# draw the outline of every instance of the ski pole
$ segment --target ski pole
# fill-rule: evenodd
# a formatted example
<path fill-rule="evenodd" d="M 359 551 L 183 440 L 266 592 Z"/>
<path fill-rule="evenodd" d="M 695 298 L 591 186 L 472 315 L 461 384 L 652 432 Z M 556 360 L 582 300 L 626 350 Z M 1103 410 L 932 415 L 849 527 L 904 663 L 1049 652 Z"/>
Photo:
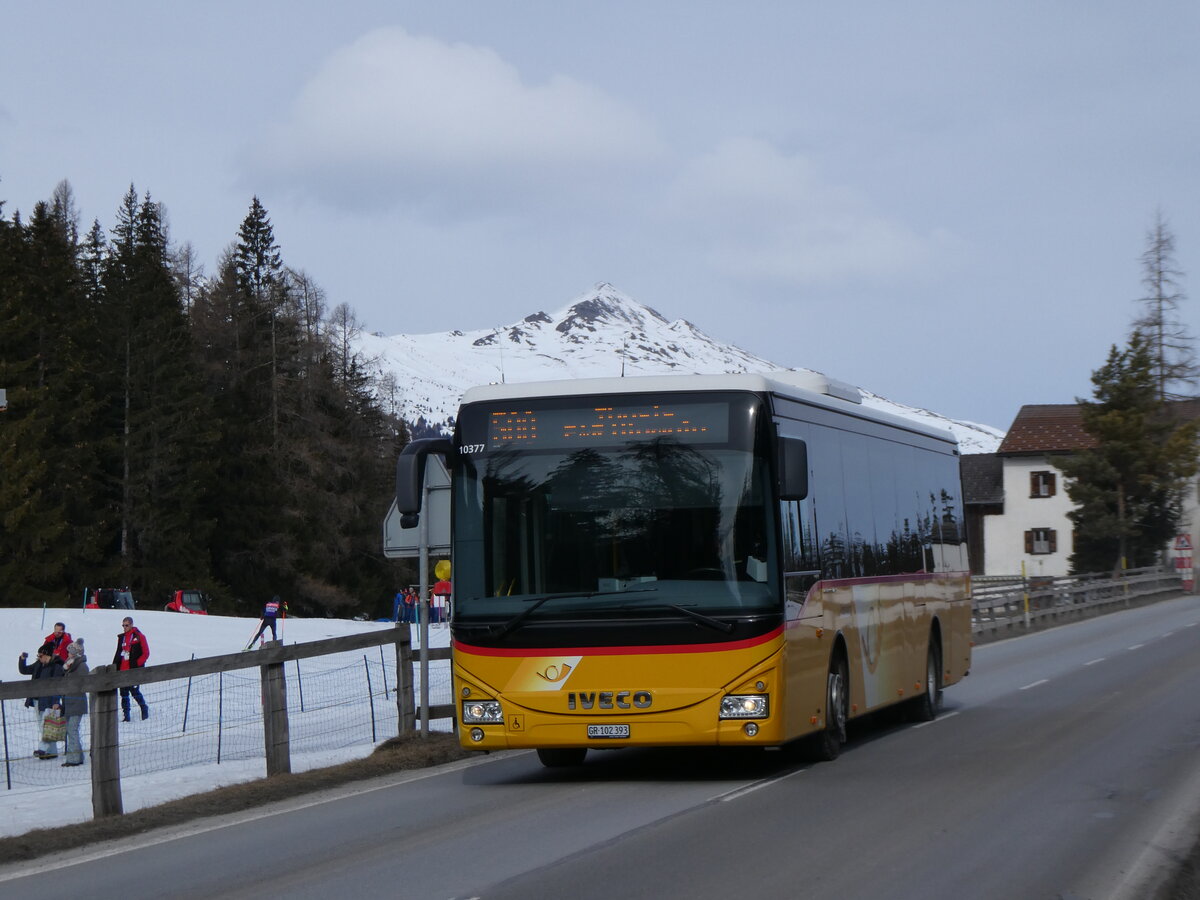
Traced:
<path fill-rule="evenodd" d="M 260 629 L 256 628 L 255 632 L 249 640 L 247 644 L 244 649 L 245 651 L 249 651 L 253 646 L 255 639 L 259 637 L 259 630 Z M 263 625 L 263 621 L 260 617 L 259 626 Z"/>

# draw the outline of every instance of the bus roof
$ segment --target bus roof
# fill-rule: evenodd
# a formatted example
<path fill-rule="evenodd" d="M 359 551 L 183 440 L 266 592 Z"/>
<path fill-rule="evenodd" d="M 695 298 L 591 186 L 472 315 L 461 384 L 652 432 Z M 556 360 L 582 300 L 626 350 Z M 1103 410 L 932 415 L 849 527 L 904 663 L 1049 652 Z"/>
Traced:
<path fill-rule="evenodd" d="M 696 391 L 740 391 L 772 394 L 799 402 L 882 423 L 956 444 L 957 440 L 952 431 L 863 405 L 861 392 L 855 387 L 814 372 L 787 370 L 776 370 L 767 373 L 691 374 L 571 379 L 535 382 L 494 384 L 467 389 L 462 399 L 462 405 L 479 402 L 550 397 L 626 394 L 651 394 Z"/>

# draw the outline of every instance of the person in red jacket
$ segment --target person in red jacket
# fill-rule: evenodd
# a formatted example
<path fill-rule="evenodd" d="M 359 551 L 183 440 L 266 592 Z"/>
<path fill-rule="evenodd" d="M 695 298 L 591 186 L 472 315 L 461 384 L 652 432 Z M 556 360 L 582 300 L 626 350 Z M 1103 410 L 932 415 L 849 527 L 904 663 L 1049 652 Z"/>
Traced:
<path fill-rule="evenodd" d="M 131 617 L 125 617 L 122 622 L 122 633 L 117 636 L 117 647 L 112 664 L 122 671 L 143 667 L 149 655 L 148 639 L 134 625 Z M 130 696 L 136 701 L 141 711 L 141 717 L 144 721 L 149 715 L 148 706 L 141 693 L 139 686 L 120 687 L 121 704 L 123 713 L 123 721 L 130 721 Z"/>
<path fill-rule="evenodd" d="M 65 624 L 62 622 L 56 622 L 52 633 L 46 637 L 43 643 L 52 647 L 54 655 L 60 658 L 65 664 L 68 659 L 68 653 L 67 649 L 72 642 L 72 636 L 65 631 Z"/>
<path fill-rule="evenodd" d="M 443 578 L 436 582 L 432 590 L 433 599 L 431 621 L 436 624 L 447 623 L 450 617 L 450 597 L 452 589 L 451 582 Z"/>

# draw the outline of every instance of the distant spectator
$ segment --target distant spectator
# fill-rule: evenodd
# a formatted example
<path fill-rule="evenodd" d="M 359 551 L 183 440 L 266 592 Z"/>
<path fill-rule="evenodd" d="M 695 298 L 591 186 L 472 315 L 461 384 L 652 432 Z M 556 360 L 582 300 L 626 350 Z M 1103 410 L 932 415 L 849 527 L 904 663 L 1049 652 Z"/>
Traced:
<path fill-rule="evenodd" d="M 399 623 L 410 624 L 416 621 L 415 613 L 417 601 L 416 594 L 412 589 L 408 588 L 397 592 L 394 599 L 393 619 Z"/>
<path fill-rule="evenodd" d="M 112 663 L 122 672 L 144 666 L 149 655 L 148 642 L 143 633 L 135 627 L 131 617 L 125 617 L 122 622 L 122 632 L 117 637 L 117 649 Z M 131 697 L 136 701 L 141 711 L 141 717 L 144 721 L 149 715 L 148 707 L 138 686 L 120 687 L 121 703 L 124 721 L 130 721 Z"/>
<path fill-rule="evenodd" d="M 444 578 L 436 582 L 432 590 L 433 598 L 433 614 L 432 618 L 435 623 L 441 623 L 449 620 L 449 606 L 452 589 L 451 582 Z"/>
<path fill-rule="evenodd" d="M 62 699 L 62 709 L 66 719 L 64 768 L 83 765 L 83 752 L 79 729 L 82 719 L 88 712 L 88 702 L 86 694 L 66 694 L 67 686 L 64 682 L 64 695 Z M 68 659 L 64 667 L 64 678 L 70 680 L 88 674 L 89 668 L 84 650 L 84 640 L 80 638 L 68 645 L 67 650 Z"/>
<path fill-rule="evenodd" d="M 53 649 L 49 644 L 45 644 L 37 650 L 37 661 L 30 666 L 26 661 L 29 654 L 21 652 L 18 667 L 21 674 L 30 675 L 34 681 L 45 678 L 63 677 L 63 661 L 53 653 Z M 28 705 L 35 705 L 43 722 L 48 712 L 58 713 L 61 709 L 61 698 L 55 695 L 35 698 L 33 703 Z M 51 742 L 42 740 L 33 755 L 41 759 L 57 758 L 57 741 Z"/>
<path fill-rule="evenodd" d="M 67 661 L 67 649 L 72 641 L 72 637 L 65 629 L 65 624 L 61 622 L 56 622 L 52 633 L 45 638 L 44 643 L 51 646 L 54 654 L 60 658 L 64 663 Z"/>

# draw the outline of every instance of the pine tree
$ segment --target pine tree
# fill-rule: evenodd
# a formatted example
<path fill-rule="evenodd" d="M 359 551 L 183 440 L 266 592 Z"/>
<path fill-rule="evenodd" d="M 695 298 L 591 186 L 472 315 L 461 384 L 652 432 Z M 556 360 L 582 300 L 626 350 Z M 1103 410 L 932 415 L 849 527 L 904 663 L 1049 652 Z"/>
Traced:
<path fill-rule="evenodd" d="M 1080 401 L 1084 430 L 1095 439 L 1097 447 L 1055 460 L 1067 478 L 1066 491 L 1076 507 L 1067 515 L 1075 525 L 1075 548 L 1070 560 L 1074 572 L 1101 571 L 1154 564 L 1179 526 L 1185 487 L 1196 471 L 1200 420 L 1178 418 L 1179 404 L 1162 403 L 1153 346 L 1139 331 L 1134 332 L 1126 348 L 1112 347 L 1106 364 L 1092 374 L 1095 401 Z"/>
<path fill-rule="evenodd" d="M 0 380 L 9 392 L 10 409 L 6 412 L 0 447 L 0 506 L 4 523 L 0 530 L 0 594 L 10 603 L 60 602 L 73 596 L 102 563 L 111 514 L 98 490 L 104 439 L 99 423 L 98 390 L 94 370 L 101 348 L 96 338 L 96 323 L 78 272 L 75 232 L 65 204 L 38 203 L 27 227 L 17 219 L 0 227 L 0 321 Z"/>
<path fill-rule="evenodd" d="M 1146 248 L 1141 257 L 1145 295 L 1137 301 L 1143 305 L 1143 314 L 1134 321 L 1134 327 L 1142 333 L 1148 345 L 1160 402 L 1192 395 L 1198 373 L 1193 341 L 1180 317 L 1180 304 L 1186 298 L 1179 282 L 1182 276 L 1175 261 L 1175 240 L 1160 210 L 1146 237 Z"/>
<path fill-rule="evenodd" d="M 241 226 L 235 253 L 238 283 L 245 296 L 245 304 L 250 317 L 250 332 L 252 336 L 265 338 L 265 344 L 257 340 L 251 343 L 252 352 L 260 349 L 265 352 L 266 377 L 265 386 L 268 398 L 272 442 L 277 448 L 279 439 L 280 371 L 281 349 L 279 345 L 279 314 L 286 297 L 286 292 L 280 248 L 275 242 L 272 225 L 265 209 L 256 195 L 252 200 L 251 207 Z M 267 324 L 265 335 L 258 327 L 261 321 Z"/>
<path fill-rule="evenodd" d="M 82 277 L 85 290 L 94 303 L 99 303 L 103 287 L 103 276 L 107 254 L 107 240 L 98 219 L 94 221 L 83 242 L 80 259 Z"/>
<path fill-rule="evenodd" d="M 214 525 L 205 503 L 215 477 L 210 452 L 216 438 L 187 322 L 174 278 L 161 207 L 147 195 L 140 204 L 131 186 L 119 209 L 113 245 L 106 259 L 101 304 L 112 330 L 117 366 L 110 417 L 113 433 L 120 436 L 120 449 L 112 468 L 121 521 L 119 546 L 120 582 L 161 593 L 181 583 L 208 579 L 208 540 Z"/>
<path fill-rule="evenodd" d="M 255 197 L 239 231 L 239 237 L 219 262 L 216 276 L 201 287 L 192 311 L 192 329 L 205 360 L 204 370 L 208 393 L 214 398 L 214 414 L 220 425 L 220 444 L 215 456 L 219 468 L 212 510 L 217 522 L 212 542 L 213 575 L 254 606 L 261 597 L 291 592 L 299 550 L 288 534 L 296 523 L 297 511 L 284 494 L 281 475 L 286 470 L 282 454 L 291 450 L 280 440 L 281 354 L 289 342 L 280 340 L 280 332 L 291 324 L 281 320 L 285 295 L 281 254 L 264 208 Z"/>
<path fill-rule="evenodd" d="M 204 266 L 198 261 L 193 245 L 186 241 L 172 256 L 172 269 L 185 314 L 190 318 L 192 309 L 204 279 Z"/>

